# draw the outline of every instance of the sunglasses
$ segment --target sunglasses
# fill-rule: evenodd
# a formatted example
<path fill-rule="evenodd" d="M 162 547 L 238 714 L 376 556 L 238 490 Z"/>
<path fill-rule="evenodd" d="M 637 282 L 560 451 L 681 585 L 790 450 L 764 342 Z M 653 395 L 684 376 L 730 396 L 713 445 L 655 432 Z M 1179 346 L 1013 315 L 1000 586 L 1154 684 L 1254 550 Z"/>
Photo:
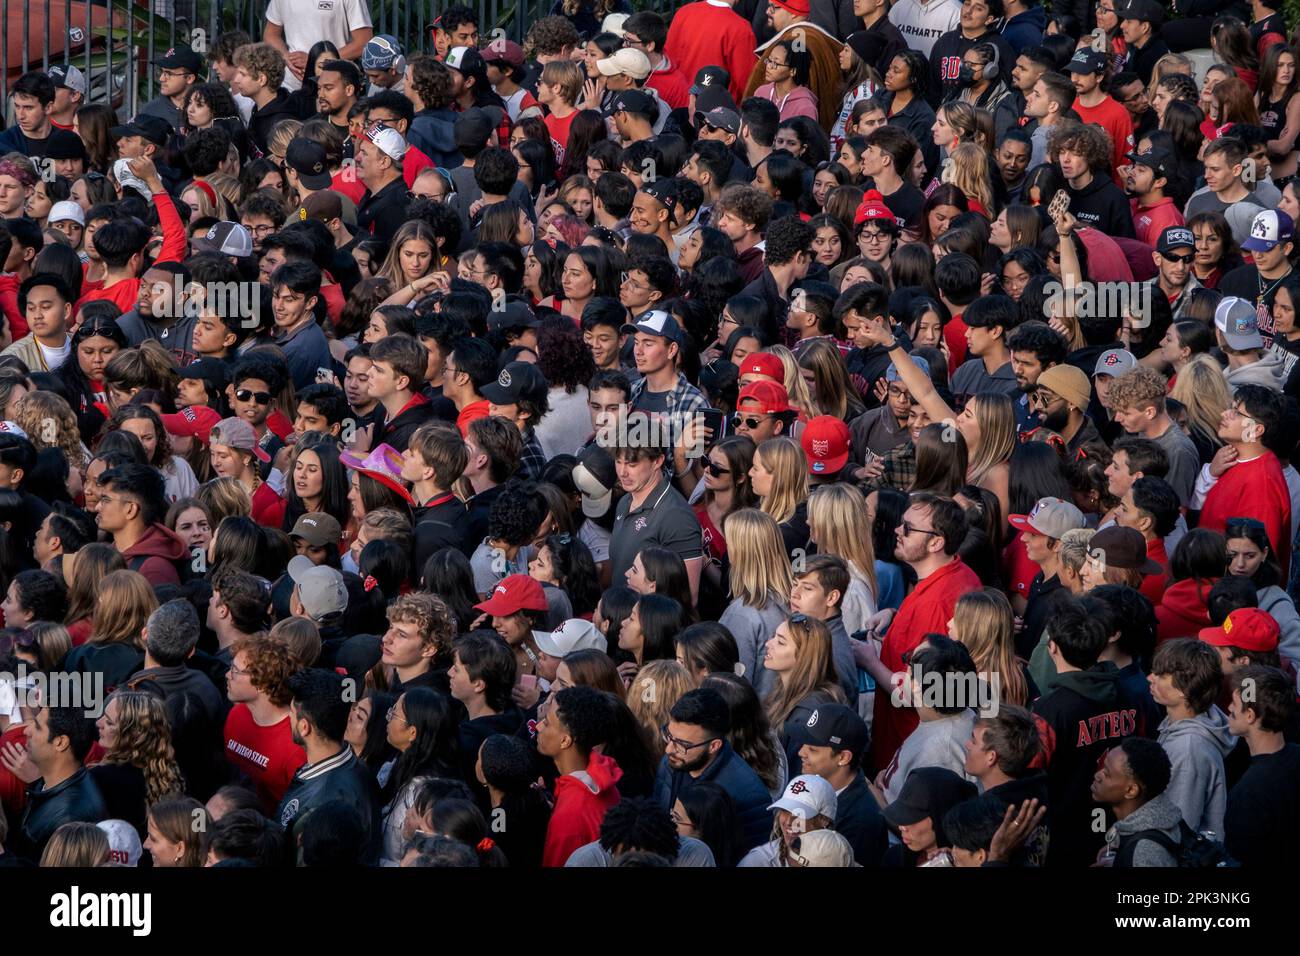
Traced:
<path fill-rule="evenodd" d="M 253 401 L 260 405 L 268 405 L 272 400 L 273 396 L 270 392 L 256 391 L 256 392 L 249 389 L 240 389 L 236 391 L 235 396 L 238 401 L 247 403 Z"/>
<path fill-rule="evenodd" d="M 753 416 L 742 416 L 738 414 L 732 417 L 731 422 L 734 428 L 739 428 L 742 424 L 749 429 L 758 429 L 762 423 L 762 418 Z"/>
<path fill-rule="evenodd" d="M 720 466 L 711 461 L 705 466 L 710 474 L 715 477 L 721 477 L 731 473 L 731 469 Z"/>
<path fill-rule="evenodd" d="M 1192 263 L 1195 258 L 1195 254 L 1177 255 L 1162 252 L 1161 255 L 1166 261 L 1187 264 Z"/>

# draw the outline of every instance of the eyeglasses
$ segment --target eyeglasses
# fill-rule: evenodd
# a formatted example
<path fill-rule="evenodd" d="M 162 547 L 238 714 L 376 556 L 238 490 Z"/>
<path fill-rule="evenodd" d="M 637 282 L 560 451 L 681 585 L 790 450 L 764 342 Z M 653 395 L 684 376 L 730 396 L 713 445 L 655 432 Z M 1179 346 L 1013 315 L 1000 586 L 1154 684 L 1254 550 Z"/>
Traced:
<path fill-rule="evenodd" d="M 249 389 L 240 389 L 236 391 L 235 396 L 238 401 L 247 403 L 253 401 L 260 405 L 268 405 L 274 396 L 270 392 L 256 391 L 256 392 Z"/>
<path fill-rule="evenodd" d="M 255 236 L 259 237 L 263 237 L 272 233 L 276 230 L 274 225 L 259 225 L 257 226 L 244 226 L 248 231 Z"/>
<path fill-rule="evenodd" d="M 1187 264 L 1192 263 L 1195 258 L 1195 254 L 1178 255 L 1162 252 L 1161 255 L 1166 261 Z"/>
<path fill-rule="evenodd" d="M 711 461 L 705 466 L 710 474 L 715 477 L 721 477 L 731 473 L 731 469 L 720 466 Z"/>
<path fill-rule="evenodd" d="M 649 288 L 633 280 L 630 273 L 625 272 L 621 274 L 621 283 L 626 286 L 634 290 L 642 292 L 649 291 Z"/>
<path fill-rule="evenodd" d="M 864 230 L 859 233 L 859 240 L 867 242 L 874 243 L 887 241 L 892 238 L 890 233 L 882 231 L 874 231 Z"/>
<path fill-rule="evenodd" d="M 389 708 L 386 713 L 386 720 L 390 722 L 401 715 L 398 714 L 396 703 Z M 399 718 L 404 722 L 407 722 L 403 716 Z"/>
<path fill-rule="evenodd" d="M 668 729 L 668 725 L 665 724 L 660 727 L 662 740 L 666 748 L 671 748 L 682 751 L 684 753 L 689 753 L 693 750 L 707 746 L 715 740 L 720 738 L 710 738 L 698 743 L 693 743 L 681 740 L 672 736 Z"/>
<path fill-rule="evenodd" d="M 247 676 L 250 672 L 249 670 L 238 667 L 232 664 L 227 671 L 228 676 Z"/>
<path fill-rule="evenodd" d="M 742 425 L 750 429 L 758 429 L 762 423 L 762 419 L 772 416 L 765 414 L 760 417 L 752 415 L 744 416 L 737 414 L 732 417 L 731 422 L 734 428 L 738 428 Z"/>
<path fill-rule="evenodd" d="M 790 65 L 789 63 L 776 61 L 769 59 L 766 61 L 766 65 L 770 67 L 782 68 L 787 67 Z"/>
<path fill-rule="evenodd" d="M 940 532 L 916 527 L 905 521 L 903 521 L 901 525 L 905 536 L 909 536 L 914 533 L 920 533 L 928 535 L 938 535 Z"/>

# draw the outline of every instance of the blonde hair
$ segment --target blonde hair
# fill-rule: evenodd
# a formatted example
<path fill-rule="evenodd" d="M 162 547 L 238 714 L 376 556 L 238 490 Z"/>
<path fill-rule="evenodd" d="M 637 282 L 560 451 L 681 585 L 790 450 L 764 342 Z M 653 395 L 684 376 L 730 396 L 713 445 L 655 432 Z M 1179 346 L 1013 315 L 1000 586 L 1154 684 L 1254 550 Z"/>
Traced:
<path fill-rule="evenodd" d="M 950 153 L 951 162 L 946 180 L 960 189 L 970 202 L 977 202 L 986 210 L 991 212 L 993 208 L 993 199 L 990 174 L 989 155 L 984 148 L 972 142 L 963 142 Z"/>
<path fill-rule="evenodd" d="M 768 495 L 761 500 L 760 510 L 772 517 L 778 524 L 790 520 L 794 515 L 799 504 L 808 498 L 808 476 L 806 456 L 797 442 L 787 436 L 777 436 L 762 443 L 756 450 L 755 457 L 764 469 L 772 473 L 771 487 Z"/>
<path fill-rule="evenodd" d="M 1028 698 L 1028 686 L 1020 663 L 1015 654 L 1013 611 L 1005 595 L 994 589 L 986 588 L 961 595 L 954 609 L 953 620 L 957 640 L 966 646 L 980 676 L 987 680 L 996 674 L 1000 683 L 1000 698 L 1002 702 L 1024 706 Z"/>
<path fill-rule="evenodd" d="M 183 791 L 185 784 L 174 753 L 168 716 L 162 699 L 151 693 L 133 689 L 115 691 L 108 700 L 117 704 L 117 744 L 105 757 L 103 763 L 130 765 L 141 770 L 145 779 L 147 800 L 152 803 L 171 793 Z"/>
<path fill-rule="evenodd" d="M 872 526 L 868 523 L 865 497 L 857 487 L 842 483 L 833 483 L 816 488 L 811 494 L 808 505 L 808 521 L 819 553 L 839 556 L 845 560 L 851 575 L 865 579 L 874 598 L 879 591 L 876 577 Z"/>
<path fill-rule="evenodd" d="M 574 105 L 582 94 L 583 86 L 587 78 L 584 69 L 572 60 L 553 60 L 544 66 L 540 75 L 540 82 L 552 86 L 559 87 L 561 95 L 568 104 Z"/>
<path fill-rule="evenodd" d="M 777 682 L 767 696 L 765 704 L 769 720 L 775 729 L 779 729 L 801 701 L 813 693 L 819 692 L 831 697 L 837 702 L 843 702 L 844 696 L 838 684 L 832 656 L 832 640 L 829 628 L 824 622 L 801 615 L 801 623 L 793 624 L 788 618 L 785 625 L 795 647 L 795 665 L 791 672 Z"/>
<path fill-rule="evenodd" d="M 626 700 L 629 708 L 640 724 L 653 748 L 656 758 L 662 757 L 664 748 L 659 730 L 668 720 L 671 709 L 683 695 L 694 688 L 694 683 L 687 668 L 676 660 L 665 659 L 648 662 L 639 670 L 627 694 Z"/>
<path fill-rule="evenodd" d="M 1217 446 L 1222 444 L 1217 435 L 1220 418 L 1231 402 L 1231 397 L 1221 369 L 1209 356 L 1201 354 L 1194 357 L 1178 373 L 1170 396 L 1186 407 L 1188 423 L 1197 427 Z"/>
<path fill-rule="evenodd" d="M 994 467 L 1009 462 L 1016 445 L 1016 429 L 1014 404 L 1008 396 L 991 392 L 974 395 L 972 399 L 972 408 L 980 429 L 979 444 L 975 449 L 968 467 L 967 479 L 970 483 L 978 485 Z"/>
<path fill-rule="evenodd" d="M 152 586 L 141 573 L 130 570 L 119 570 L 104 576 L 99 587 L 99 597 L 90 641 L 98 644 L 127 643 L 143 650 L 144 644 L 142 633 L 150 615 L 159 605 Z"/>
<path fill-rule="evenodd" d="M 61 396 L 53 392 L 38 390 L 27 393 L 18 403 L 15 415 L 17 424 L 26 432 L 29 439 L 38 451 L 47 448 L 56 448 L 61 451 L 73 471 L 84 472 L 90 457 L 80 438 L 76 417 L 67 401 Z"/>
<path fill-rule="evenodd" d="M 207 192 L 198 185 L 201 181 L 206 183 L 206 177 L 199 177 L 183 190 L 182 197 L 184 192 L 193 192 L 198 207 L 193 218 L 214 217 L 219 219 L 223 217 L 225 211 L 219 208 L 209 196 Z M 215 187 L 212 192 L 216 192 Z"/>
<path fill-rule="evenodd" d="M 403 245 L 409 242 L 418 241 L 426 243 L 430 250 L 429 266 L 426 275 L 437 270 L 440 257 L 439 241 L 432 227 L 422 220 L 409 220 L 400 226 L 389 247 L 389 251 L 377 277 L 389 280 L 396 287 L 407 285 L 401 269 L 401 252 Z"/>
<path fill-rule="evenodd" d="M 1164 77 L 1176 72 L 1182 72 L 1191 77 L 1195 78 L 1194 65 L 1190 58 L 1183 54 L 1170 52 L 1163 55 L 1157 60 L 1152 70 L 1151 77 L 1147 92 L 1149 98 L 1154 99 L 1160 82 Z"/>
<path fill-rule="evenodd" d="M 225 518 L 235 516 L 247 517 L 251 515 L 251 497 L 243 484 L 235 477 L 219 476 L 203 484 L 198 491 L 196 498 L 209 517 L 209 524 L 214 533 Z"/>
<path fill-rule="evenodd" d="M 294 119 L 280 120 L 267 137 L 268 153 L 283 155 L 287 150 L 288 145 L 294 138 L 298 137 L 303 125 L 301 121 Z"/>
<path fill-rule="evenodd" d="M 203 178 L 221 198 L 225 199 L 233 208 L 238 205 L 239 195 L 239 184 L 237 178 L 225 173 L 214 173 Z"/>
<path fill-rule="evenodd" d="M 94 823 L 75 821 L 61 824 L 51 836 L 42 853 L 39 866 L 43 868 L 56 867 L 101 867 L 110 861 L 111 848 L 107 834 Z"/>
<path fill-rule="evenodd" d="M 761 351 L 777 356 L 782 362 L 784 377 L 784 383 L 791 405 L 797 409 L 807 418 L 815 417 L 821 413 L 813 401 L 797 360 L 790 349 L 782 345 L 773 345 Z"/>
<path fill-rule="evenodd" d="M 178 866 L 196 868 L 203 867 L 206 857 L 210 818 L 203 804 L 191 797 L 180 794 L 171 794 L 149 806 L 148 818 L 163 837 L 170 842 L 183 845 L 185 849 L 177 862 Z"/>
<path fill-rule="evenodd" d="M 793 584 L 790 563 L 777 522 L 771 516 L 753 508 L 744 508 L 731 513 L 724 520 L 723 534 L 728 544 L 728 554 L 732 561 L 729 578 L 731 595 L 749 607 L 762 608 L 770 604 L 775 596 L 778 601 L 790 594 Z"/>

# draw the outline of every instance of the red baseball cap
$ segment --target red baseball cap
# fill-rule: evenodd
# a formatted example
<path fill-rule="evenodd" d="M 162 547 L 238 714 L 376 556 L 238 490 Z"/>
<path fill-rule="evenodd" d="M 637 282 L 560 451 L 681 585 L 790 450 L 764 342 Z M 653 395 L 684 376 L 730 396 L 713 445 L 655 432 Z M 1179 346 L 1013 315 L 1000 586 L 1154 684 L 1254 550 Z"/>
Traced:
<path fill-rule="evenodd" d="M 797 16 L 808 16 L 810 12 L 810 0 L 773 0 L 774 4 Z"/>
<path fill-rule="evenodd" d="M 843 469 L 849 457 L 850 435 L 848 426 L 840 419 L 827 415 L 820 415 L 809 420 L 804 427 L 800 441 L 809 463 L 809 473 L 813 475 L 835 474 Z"/>
<path fill-rule="evenodd" d="M 495 617 L 513 615 L 522 610 L 546 611 L 549 607 L 542 586 L 537 580 L 526 574 L 515 574 L 507 577 L 496 585 L 490 597 L 482 603 L 475 605 L 476 609 Z"/>
<path fill-rule="evenodd" d="M 204 445 L 209 445 L 211 429 L 221 420 L 220 414 L 207 406 L 193 405 L 182 408 L 179 413 L 162 415 L 161 419 L 167 432 L 173 436 L 196 438 Z"/>
<path fill-rule="evenodd" d="M 744 360 L 739 373 L 741 377 L 748 374 L 760 374 L 776 383 L 784 385 L 785 377 L 784 367 L 779 357 L 772 353 L 760 352 L 750 353 Z"/>
<path fill-rule="evenodd" d="M 762 380 L 752 382 L 741 389 L 737 402 L 737 412 L 747 411 L 768 414 L 778 414 L 795 410 L 789 405 L 788 394 L 784 386 L 775 382 Z M 741 405 L 747 402 L 756 404 L 760 407 L 741 409 Z"/>
<path fill-rule="evenodd" d="M 1234 647 L 1253 652 L 1277 652 L 1281 635 L 1279 625 L 1269 613 L 1256 608 L 1239 608 L 1230 613 L 1221 627 L 1204 628 L 1199 631 L 1200 640 L 1217 647 Z"/>
<path fill-rule="evenodd" d="M 854 224 L 856 229 L 868 221 L 886 221 L 893 225 L 897 224 L 896 217 L 884 202 L 883 195 L 877 190 L 872 189 L 866 192 L 860 205 L 855 213 Z"/>

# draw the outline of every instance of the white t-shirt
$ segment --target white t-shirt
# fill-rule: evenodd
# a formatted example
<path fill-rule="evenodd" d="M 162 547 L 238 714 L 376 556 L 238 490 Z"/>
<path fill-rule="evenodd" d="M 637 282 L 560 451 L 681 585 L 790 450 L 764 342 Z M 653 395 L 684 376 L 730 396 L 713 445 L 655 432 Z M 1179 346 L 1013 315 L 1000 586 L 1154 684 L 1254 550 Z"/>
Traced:
<path fill-rule="evenodd" d="M 366 0 L 271 0 L 266 12 L 266 20 L 282 27 L 286 45 L 291 52 L 307 53 L 315 43 L 325 39 L 333 42 L 340 50 L 350 41 L 353 31 L 374 26 Z M 283 85 L 289 91 L 300 89 L 301 83 L 291 71 L 286 69 Z"/>
<path fill-rule="evenodd" d="M 889 10 L 889 20 L 901 32 L 909 47 L 920 52 L 924 56 L 928 58 L 937 39 L 945 33 L 959 27 L 961 5 L 959 0 L 930 0 L 924 3 L 919 0 L 900 0 Z"/>
<path fill-rule="evenodd" d="M 52 349 L 42 344 L 38 340 L 36 343 L 42 354 L 47 368 L 52 371 L 60 367 L 69 356 L 71 347 L 71 338 L 67 337 L 63 346 L 57 349 Z"/>

